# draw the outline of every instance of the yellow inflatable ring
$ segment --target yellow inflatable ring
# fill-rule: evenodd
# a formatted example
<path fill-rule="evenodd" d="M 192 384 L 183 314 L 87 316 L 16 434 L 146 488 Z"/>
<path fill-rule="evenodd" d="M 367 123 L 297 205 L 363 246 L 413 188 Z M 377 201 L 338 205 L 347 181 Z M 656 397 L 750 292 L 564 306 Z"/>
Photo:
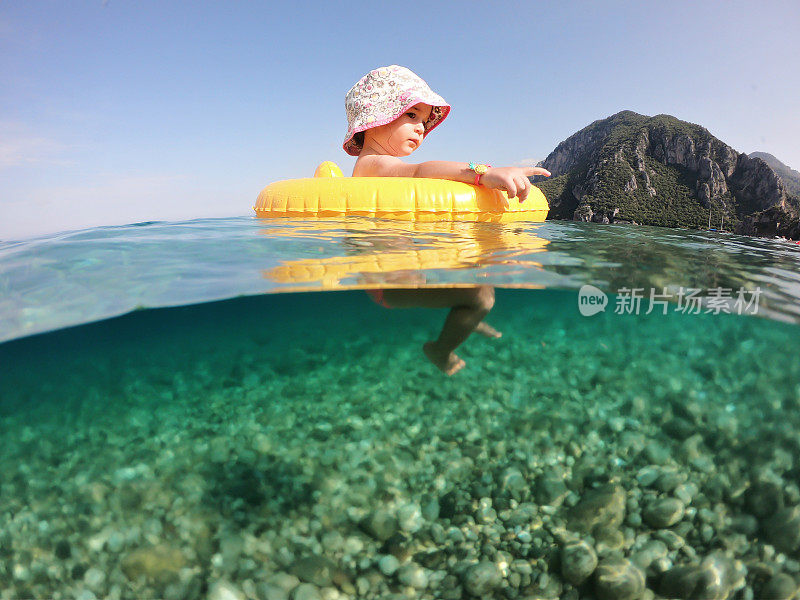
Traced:
<path fill-rule="evenodd" d="M 254 209 L 258 218 L 290 217 L 297 218 L 336 218 L 346 216 L 361 216 L 413 221 L 472 221 L 491 222 L 544 221 L 550 207 L 541 191 L 533 185 L 527 199 L 521 203 L 516 199 L 508 199 L 504 192 L 464 183 L 440 179 L 387 177 L 343 177 L 340 168 L 328 160 L 319 166 L 313 178 L 278 181 L 265 187 L 259 195 Z M 504 198 L 508 203 L 509 209 L 503 207 Z"/>

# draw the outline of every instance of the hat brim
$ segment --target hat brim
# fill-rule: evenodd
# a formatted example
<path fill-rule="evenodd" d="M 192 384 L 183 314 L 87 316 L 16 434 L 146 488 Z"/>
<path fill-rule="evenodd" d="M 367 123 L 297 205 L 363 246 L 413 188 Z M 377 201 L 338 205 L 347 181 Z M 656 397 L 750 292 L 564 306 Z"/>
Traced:
<path fill-rule="evenodd" d="M 424 98 L 418 97 L 407 103 L 393 116 L 375 121 L 367 125 L 363 125 L 356 127 L 349 131 L 343 144 L 343 148 L 346 153 L 352 156 L 358 156 L 363 148 L 362 145 L 357 143 L 354 139 L 355 134 L 393 122 L 402 115 L 410 108 L 417 104 L 422 103 L 432 106 L 432 109 L 440 109 L 437 111 L 432 110 L 431 115 L 425 123 L 425 130 L 423 133 L 423 138 L 440 124 L 449 114 L 451 108 L 449 104 L 432 104 Z"/>

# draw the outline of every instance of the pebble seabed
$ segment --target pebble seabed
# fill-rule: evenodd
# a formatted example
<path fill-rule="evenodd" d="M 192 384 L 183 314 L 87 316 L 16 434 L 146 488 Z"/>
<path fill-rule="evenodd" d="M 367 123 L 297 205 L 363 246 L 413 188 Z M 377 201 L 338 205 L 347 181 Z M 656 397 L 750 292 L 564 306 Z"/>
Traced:
<path fill-rule="evenodd" d="M 220 312 L 247 312 L 240 308 L 190 307 L 164 317 L 154 310 L 127 318 L 127 344 L 113 323 L 91 326 L 116 344 L 93 343 L 98 350 L 68 357 L 70 373 L 38 374 L 40 399 L 3 393 L 27 404 L 2 412 L 0 471 L 0 598 L 143 598 L 241 600 L 532 598 L 593 598 L 609 600 L 644 598 L 794 598 L 800 581 L 800 381 L 796 327 L 753 318 L 697 316 L 683 319 L 603 316 L 587 320 L 562 307 L 575 297 L 504 293 L 489 321 L 506 332 L 502 340 L 469 339 L 462 352 L 468 370 L 447 381 L 422 360 L 419 347 L 440 325 L 442 313 L 382 310 L 360 296 L 346 295 L 341 321 L 357 319 L 361 326 L 318 327 L 320 321 L 287 316 L 279 331 L 237 324 Z M 218 323 L 205 334 L 178 330 L 181 346 L 171 345 L 165 327 L 159 342 L 132 334 L 157 320 Z"/>

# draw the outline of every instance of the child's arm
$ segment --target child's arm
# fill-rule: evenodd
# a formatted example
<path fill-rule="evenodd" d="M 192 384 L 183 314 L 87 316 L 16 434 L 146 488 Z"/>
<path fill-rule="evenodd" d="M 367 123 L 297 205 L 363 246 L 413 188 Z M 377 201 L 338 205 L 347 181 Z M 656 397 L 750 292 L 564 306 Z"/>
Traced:
<path fill-rule="evenodd" d="M 375 176 L 390 177 L 413 177 L 445 179 L 473 184 L 476 175 L 466 163 L 443 161 L 432 161 L 416 164 L 407 164 L 396 157 L 384 155 L 368 155 L 358 159 L 353 175 L 363 177 Z M 551 176 L 547 170 L 537 167 L 490 167 L 480 179 L 481 186 L 506 191 L 510 198 L 518 197 L 520 202 L 524 201 L 530 191 L 531 184 L 528 177 L 536 175 Z"/>

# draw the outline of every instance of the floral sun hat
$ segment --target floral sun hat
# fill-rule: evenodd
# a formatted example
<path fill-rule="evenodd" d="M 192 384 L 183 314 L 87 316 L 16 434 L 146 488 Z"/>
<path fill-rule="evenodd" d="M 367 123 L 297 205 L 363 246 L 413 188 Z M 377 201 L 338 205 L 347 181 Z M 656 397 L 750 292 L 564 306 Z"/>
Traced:
<path fill-rule="evenodd" d="M 356 133 L 392 122 L 408 109 L 418 103 L 424 103 L 433 107 L 431 113 L 425 124 L 424 137 L 446 118 L 450 110 L 449 104 L 440 96 L 431 90 L 425 81 L 407 68 L 396 65 L 374 69 L 363 77 L 350 89 L 345 98 L 345 105 L 348 121 L 348 128 L 343 147 L 349 155 L 358 156 L 363 146 L 353 139 Z"/>

